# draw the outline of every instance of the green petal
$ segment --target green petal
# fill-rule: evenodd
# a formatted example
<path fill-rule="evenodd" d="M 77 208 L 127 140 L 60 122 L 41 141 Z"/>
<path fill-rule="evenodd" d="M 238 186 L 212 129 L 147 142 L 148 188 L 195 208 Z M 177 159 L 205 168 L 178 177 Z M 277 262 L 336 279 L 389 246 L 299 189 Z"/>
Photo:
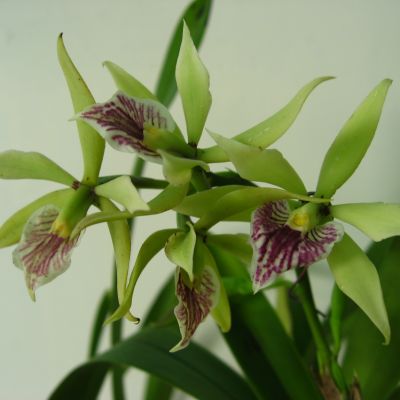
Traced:
<path fill-rule="evenodd" d="M 259 148 L 241 143 L 235 140 L 229 139 L 214 133 L 209 133 L 220 147 L 224 150 L 235 167 L 240 176 L 246 179 L 254 181 L 259 181 L 269 183 L 297 193 L 306 194 L 305 186 L 296 172 L 278 150 L 263 150 Z"/>
<path fill-rule="evenodd" d="M 320 199 L 291 193 L 281 189 L 252 187 L 234 191 L 223 196 L 204 214 L 200 218 L 195 225 L 195 230 L 206 230 L 210 228 L 218 222 L 240 213 L 251 208 L 256 207 L 262 204 L 273 201 L 283 199 L 296 199 L 319 203 L 329 201 L 326 199 Z"/>
<path fill-rule="evenodd" d="M 326 155 L 322 165 L 316 192 L 317 196 L 331 197 L 336 191 L 340 187 L 347 181 L 354 172 L 360 163 L 369 147 L 375 133 L 381 114 L 386 95 L 392 81 L 388 79 L 381 82 L 367 97 L 360 105 L 343 127 L 333 142 Z"/>
<path fill-rule="evenodd" d="M 144 85 L 131 75 L 122 68 L 115 64 L 109 61 L 102 63 L 109 71 L 118 89 L 122 90 L 126 94 L 133 97 L 145 98 L 154 100 L 158 101 L 157 97 L 148 89 Z"/>
<path fill-rule="evenodd" d="M 219 281 L 219 299 L 215 307 L 211 310 L 211 314 L 213 318 L 219 326 L 222 332 L 228 332 L 231 327 L 231 313 L 230 306 L 227 294 L 221 277 L 219 272 L 215 261 L 211 253 L 205 245 L 202 242 L 201 244 L 204 254 L 204 263 L 209 266 L 213 269 Z"/>
<path fill-rule="evenodd" d="M 83 156 L 84 164 L 84 174 L 82 182 L 86 184 L 92 185 L 96 184 L 103 158 L 105 144 L 103 139 L 95 130 L 85 123 L 81 121 L 76 121 L 79 133 Z M 79 73 L 69 56 L 64 46 L 62 35 L 60 35 L 57 43 L 58 59 L 65 76 L 72 100 L 75 113 L 77 113 L 89 106 L 95 103 L 94 99 L 82 77 Z"/>
<path fill-rule="evenodd" d="M 354 203 L 352 204 L 348 204 L 338 205 L 331 207 L 331 213 L 334 217 L 352 225 L 359 229 L 373 240 L 378 241 L 394 236 L 400 235 L 400 204 L 370 203 Z"/>
<path fill-rule="evenodd" d="M 30 216 L 37 210 L 48 204 L 56 206 L 61 209 L 66 203 L 68 203 L 73 196 L 75 192 L 73 189 L 63 189 L 46 194 L 18 211 L 9 218 L 0 228 L 0 248 L 9 246 L 19 242 L 25 225 Z"/>
<path fill-rule="evenodd" d="M 167 152 L 158 150 L 159 154 L 162 156 L 163 162 L 163 173 L 168 182 L 172 185 L 177 186 L 182 185 L 188 183 L 191 179 L 192 173 L 192 169 L 197 166 L 201 166 L 204 170 L 209 171 L 208 165 L 202 161 L 175 156 Z"/>
<path fill-rule="evenodd" d="M 142 199 L 134 185 L 132 183 L 130 177 L 126 176 L 122 176 L 115 179 L 104 184 L 100 185 L 95 188 L 95 192 L 96 194 L 113 200 L 124 206 L 130 213 L 132 213 L 137 210 L 149 210 L 149 207 L 146 202 Z"/>
<path fill-rule="evenodd" d="M 251 260 L 253 255 L 253 250 L 250 244 L 249 234 L 239 234 L 231 234 L 209 235 L 207 237 L 207 243 L 215 245 L 224 250 L 229 252 L 237 257 L 241 261 L 246 265 L 250 265 Z"/>
<path fill-rule="evenodd" d="M 157 231 L 148 237 L 142 245 L 137 256 L 129 281 L 129 283 L 123 300 L 118 309 L 108 319 L 106 323 L 112 322 L 124 316 L 129 310 L 131 306 L 134 290 L 138 279 L 145 268 L 150 261 L 165 245 L 169 237 L 177 231 L 176 229 L 167 229 L 165 230 Z"/>
<path fill-rule="evenodd" d="M 169 260 L 174 264 L 178 266 L 186 271 L 191 281 L 193 281 L 193 258 L 196 241 L 196 234 L 194 230 L 192 225 L 188 222 L 189 231 L 185 232 L 177 232 L 169 238 L 165 246 L 165 253 Z"/>
<path fill-rule="evenodd" d="M 216 201 L 226 194 L 227 194 L 236 190 L 243 189 L 243 186 L 239 185 L 227 185 L 213 188 L 208 190 L 201 191 L 186 197 L 183 200 L 174 210 L 179 213 L 196 217 L 200 217 L 212 208 Z"/>
<path fill-rule="evenodd" d="M 390 342 L 390 328 L 378 274 L 375 267 L 365 254 L 353 240 L 346 234 L 341 242 L 337 243 L 328 257 L 328 262 L 335 279 L 337 286 L 362 309 L 384 336 L 386 344 Z"/>
<path fill-rule="evenodd" d="M 176 76 L 177 86 L 181 97 L 185 118 L 189 143 L 197 144 L 201 136 L 211 104 L 211 95 L 209 91 L 209 75 L 197 52 L 186 23 L 183 26 L 182 40 L 179 54 L 176 66 Z"/>
<path fill-rule="evenodd" d="M 264 148 L 268 147 L 280 138 L 291 126 L 297 117 L 304 103 L 313 90 L 321 83 L 328 80 L 333 79 L 333 77 L 321 77 L 312 81 L 303 87 L 288 104 L 276 113 L 262 122 L 234 137 L 239 142 L 257 147 Z M 215 146 L 204 150 L 199 154 L 199 158 L 206 162 L 223 162 L 228 161 L 226 154 L 219 147 Z"/>
<path fill-rule="evenodd" d="M 124 298 L 126 290 L 129 266 L 131 250 L 131 235 L 129 226 L 127 220 L 118 220 L 120 221 L 109 222 L 108 226 L 113 244 L 115 260 L 117 271 L 117 294 L 119 303 L 121 304 Z M 106 212 L 118 211 L 118 209 L 111 201 L 103 197 L 99 197 L 99 205 L 101 210 Z M 133 322 L 138 322 L 139 320 L 131 314 L 127 313 L 127 318 Z"/>
<path fill-rule="evenodd" d="M 26 152 L 14 150 L 11 150 L 0 153 L 0 179 L 32 179 L 47 180 L 56 182 L 71 186 L 76 179 L 53 161 L 40 153 L 34 152 Z"/>

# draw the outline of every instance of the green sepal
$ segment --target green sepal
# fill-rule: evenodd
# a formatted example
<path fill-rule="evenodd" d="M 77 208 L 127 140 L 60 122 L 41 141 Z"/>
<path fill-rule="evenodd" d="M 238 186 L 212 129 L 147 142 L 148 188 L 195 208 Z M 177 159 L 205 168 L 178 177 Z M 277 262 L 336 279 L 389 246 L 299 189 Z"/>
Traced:
<path fill-rule="evenodd" d="M 209 89 L 210 80 L 208 72 L 200 58 L 191 37 L 190 32 L 184 21 L 183 26 L 182 40 L 179 54 L 176 66 L 176 80 L 178 89 L 182 102 L 186 123 L 188 139 L 189 143 L 197 144 L 201 136 L 208 114 L 212 101 Z"/>
<path fill-rule="evenodd" d="M 157 101 L 159 101 L 157 97 L 145 86 L 122 68 L 116 64 L 106 60 L 103 64 L 107 69 L 110 73 L 114 81 L 117 88 L 121 90 L 128 95 L 134 97 L 151 99 Z"/>
<path fill-rule="evenodd" d="M 213 188 L 208 190 L 201 191 L 188 196 L 184 198 L 182 202 L 174 208 L 175 211 L 182 214 L 196 217 L 200 217 L 212 208 L 216 201 L 217 201 L 223 196 L 231 192 L 244 188 L 244 186 L 238 185 L 227 185 Z"/>
<path fill-rule="evenodd" d="M 183 156 L 192 157 L 194 154 L 194 149 L 185 142 L 179 129 L 175 123 L 175 128 L 174 132 L 171 132 L 164 130 L 152 127 L 145 128 L 143 135 L 144 135 L 143 142 L 145 146 L 155 151 L 164 150 L 174 152 Z"/>
<path fill-rule="evenodd" d="M 317 196 L 331 197 L 351 176 L 358 167 L 370 145 L 375 133 L 381 114 L 386 95 L 392 81 L 386 78 L 370 92 L 366 99 L 362 102 L 339 132 L 329 149 L 322 164 L 316 191 Z"/>
<path fill-rule="evenodd" d="M 71 199 L 75 192 L 73 189 L 64 189 L 48 193 L 19 210 L 6 220 L 0 228 L 0 248 L 10 246 L 19 242 L 25 225 L 30 216 L 37 210 L 46 205 L 51 204 L 61 208 Z"/>
<path fill-rule="evenodd" d="M 304 103 L 313 90 L 320 84 L 328 80 L 333 79 L 333 77 L 320 77 L 312 81 L 303 87 L 287 105 L 270 117 L 249 129 L 235 136 L 234 139 L 242 143 L 262 148 L 268 147 L 280 138 L 291 126 L 297 117 Z M 199 151 L 199 158 L 206 162 L 224 162 L 229 160 L 224 151 L 217 146 Z"/>
<path fill-rule="evenodd" d="M 196 231 L 201 230 L 207 230 L 220 221 L 224 220 L 249 209 L 259 206 L 268 202 L 285 199 L 296 199 L 318 203 L 323 203 L 330 200 L 294 194 L 281 189 L 252 187 L 248 187 L 246 188 L 234 191 L 225 195 L 215 202 L 211 208 L 196 222 L 195 227 Z"/>
<path fill-rule="evenodd" d="M 76 179 L 70 174 L 50 159 L 38 152 L 26 152 L 14 150 L 11 150 L 0 153 L 0 179 L 33 179 L 53 181 L 69 186 L 71 186 Z"/>
<path fill-rule="evenodd" d="M 379 277 L 375 267 L 362 250 L 349 236 L 345 234 L 342 240 L 336 244 L 328 257 L 328 262 L 335 279 L 336 283 L 340 290 L 356 303 L 365 313 L 380 331 L 384 335 L 386 345 L 390 342 L 390 327 L 384 301 Z"/>
<path fill-rule="evenodd" d="M 370 237 L 373 241 L 379 241 L 394 236 L 400 235 L 400 204 L 370 203 L 353 203 L 351 204 L 347 204 L 332 206 L 331 211 L 332 216 L 354 226 Z"/>
<path fill-rule="evenodd" d="M 105 197 L 115 201 L 122 205 L 131 213 L 137 210 L 149 210 L 149 207 L 145 201 L 141 197 L 134 185 L 133 185 L 129 176 L 122 176 L 101 185 L 95 187 L 95 192 L 97 195 Z M 117 209 L 113 211 L 119 211 Z"/>
<path fill-rule="evenodd" d="M 219 298 L 217 303 L 211 311 L 211 315 L 215 321 L 216 321 L 222 332 L 228 332 L 231 327 L 231 313 L 230 306 L 228 298 L 227 293 L 224 286 L 223 281 L 218 270 L 216 263 L 211 253 L 207 247 L 200 241 L 198 241 L 204 254 L 204 261 L 205 265 L 209 265 L 214 271 L 219 281 Z"/>
<path fill-rule="evenodd" d="M 124 298 L 126 290 L 131 252 L 131 235 L 129 226 L 127 220 L 122 220 L 109 222 L 108 225 L 113 245 L 116 268 L 117 280 L 117 294 L 119 303 L 121 304 Z M 101 210 L 107 212 L 114 211 L 118 211 L 118 208 L 108 199 L 104 197 L 99 197 L 99 206 Z M 125 315 L 127 319 L 135 323 L 140 321 L 129 312 Z"/>
<path fill-rule="evenodd" d="M 83 156 L 84 166 L 84 173 L 82 183 L 90 185 L 95 185 L 97 181 L 103 158 L 105 145 L 104 139 L 92 128 L 84 122 L 77 120 L 77 124 Z M 76 114 L 91 105 L 96 103 L 86 84 L 70 58 L 65 48 L 61 34 L 58 39 L 57 46 L 57 50 L 59 62 L 65 76 L 72 100 L 74 111 Z"/>
<path fill-rule="evenodd" d="M 117 310 L 107 319 L 106 323 L 110 323 L 123 317 L 129 310 L 131 306 L 134 290 L 137 282 L 142 272 L 151 260 L 165 245 L 169 237 L 175 233 L 178 229 L 167 229 L 158 231 L 149 236 L 144 242 L 141 247 L 136 258 L 126 291 L 123 300 Z"/>
<path fill-rule="evenodd" d="M 192 224 L 188 223 L 189 229 L 187 232 L 177 232 L 172 235 L 169 238 L 165 246 L 165 253 L 168 259 L 174 264 L 185 270 L 187 273 L 191 282 L 193 282 L 194 277 L 193 272 L 193 259 L 194 251 L 196 243 L 196 234 L 193 228 Z"/>
<path fill-rule="evenodd" d="M 186 195 L 189 186 L 187 185 L 175 186 L 169 185 L 153 199 L 148 202 L 149 210 L 136 210 L 133 214 L 128 211 L 121 211 L 99 212 L 88 215 L 80 220 L 78 224 L 74 228 L 73 232 L 71 233 L 71 237 L 75 237 L 81 231 L 89 226 L 105 222 L 109 222 L 124 219 L 129 219 L 136 216 L 151 215 L 158 214 L 172 209 L 178 205 Z"/>
<path fill-rule="evenodd" d="M 192 175 L 192 169 L 198 165 L 206 171 L 209 171 L 209 168 L 207 164 L 203 162 L 198 160 L 179 157 L 167 152 L 158 150 L 163 160 L 163 173 L 167 181 L 172 185 L 177 186 L 185 184 L 190 182 Z"/>
<path fill-rule="evenodd" d="M 301 179 L 297 173 L 289 163 L 278 150 L 261 149 L 250 145 L 243 144 L 236 140 L 228 139 L 215 133 L 209 133 L 218 145 L 225 151 L 229 159 L 234 165 L 237 171 L 241 177 L 253 181 L 259 181 L 269 183 L 293 192 L 303 194 L 307 193 L 306 189 Z"/>

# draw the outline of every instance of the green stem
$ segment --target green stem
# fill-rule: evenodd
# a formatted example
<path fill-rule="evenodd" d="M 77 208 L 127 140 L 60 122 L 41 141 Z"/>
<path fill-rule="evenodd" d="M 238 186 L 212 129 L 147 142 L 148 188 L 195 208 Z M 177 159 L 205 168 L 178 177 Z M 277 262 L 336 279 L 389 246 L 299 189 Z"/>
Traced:
<path fill-rule="evenodd" d="M 300 303 L 301 303 L 308 323 L 311 331 L 316 348 L 318 365 L 321 376 L 328 374 L 330 374 L 331 356 L 330 350 L 328 345 L 320 322 L 318 316 L 313 297 L 310 283 L 307 271 L 302 271 L 297 268 L 296 272 L 299 280 L 295 289 L 295 291 L 299 298 Z"/>

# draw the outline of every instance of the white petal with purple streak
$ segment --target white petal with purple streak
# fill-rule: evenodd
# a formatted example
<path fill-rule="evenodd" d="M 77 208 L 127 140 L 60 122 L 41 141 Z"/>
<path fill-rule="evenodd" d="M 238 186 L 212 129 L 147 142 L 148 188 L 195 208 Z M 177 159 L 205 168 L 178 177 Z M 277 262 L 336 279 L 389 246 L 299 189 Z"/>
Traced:
<path fill-rule="evenodd" d="M 256 210 L 253 214 L 251 227 L 251 240 L 253 248 L 252 275 L 254 293 L 265 286 L 276 275 L 295 267 L 306 267 L 328 256 L 334 244 L 343 237 L 343 226 L 335 222 L 329 222 L 316 227 L 304 234 L 285 225 L 291 212 L 287 201 L 283 200 L 266 204 Z"/>
<path fill-rule="evenodd" d="M 166 107 L 156 101 L 149 99 L 144 99 L 128 96 L 119 90 L 110 100 L 104 103 L 99 103 L 89 107 L 78 114 L 78 118 L 86 122 L 99 132 L 111 146 L 118 150 L 126 152 L 136 152 L 143 156 L 152 157 L 158 157 L 157 152 L 145 146 L 143 142 L 145 126 L 149 126 L 171 132 L 175 130 L 175 124 Z"/>
<path fill-rule="evenodd" d="M 78 242 L 78 237 L 73 239 L 59 237 L 55 234 L 50 232 L 53 223 L 59 214 L 59 210 L 54 206 L 48 205 L 33 213 L 25 226 L 20 243 L 13 252 L 13 260 L 14 264 L 25 272 L 26 285 L 32 298 L 35 299 L 35 290 L 40 286 L 51 281 L 68 268 L 70 264 L 71 256 L 71 252 Z"/>
<path fill-rule="evenodd" d="M 217 304 L 219 300 L 220 284 L 217 275 L 211 266 L 205 266 L 199 275 L 195 278 L 190 288 L 189 285 L 189 279 L 184 271 L 178 267 L 176 273 L 176 294 L 179 301 L 178 305 L 175 307 L 174 312 L 178 322 L 182 340 L 169 351 L 174 352 L 183 349 L 188 345 L 191 338 L 199 325 Z"/>

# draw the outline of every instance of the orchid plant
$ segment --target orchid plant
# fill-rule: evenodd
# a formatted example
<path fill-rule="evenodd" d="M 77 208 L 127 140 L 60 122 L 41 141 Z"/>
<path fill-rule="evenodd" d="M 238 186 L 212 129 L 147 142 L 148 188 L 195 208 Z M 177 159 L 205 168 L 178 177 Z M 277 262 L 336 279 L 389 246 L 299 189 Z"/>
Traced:
<path fill-rule="evenodd" d="M 94 326 L 91 360 L 71 373 L 52 394 L 51 399 L 78 398 L 95 399 L 108 370 L 113 371 L 114 398 L 123 399 L 123 372 L 127 365 L 143 369 L 151 374 L 145 399 L 170 399 L 176 387 L 200 399 L 359 399 L 374 399 L 379 387 L 380 399 L 394 399 L 400 380 L 400 374 L 372 385 L 352 346 L 358 346 L 350 327 L 353 318 L 368 318 L 366 333 L 375 337 L 377 328 L 390 348 L 392 307 L 386 308 L 387 299 L 380 283 L 385 273 L 372 262 L 374 252 L 379 252 L 378 266 L 396 253 L 395 236 L 400 235 L 400 205 L 379 203 L 334 204 L 334 194 L 349 179 L 360 164 L 374 137 L 391 80 L 385 79 L 370 92 L 343 127 L 326 153 L 315 191 L 308 191 L 299 175 L 279 150 L 270 147 L 292 126 L 312 90 L 332 77 L 317 78 L 301 88 L 291 101 L 273 116 L 230 138 L 208 130 L 216 145 L 207 149 L 199 146 L 212 102 L 209 74 L 197 51 L 207 23 L 211 0 L 196 0 L 187 9 L 172 41 L 156 95 L 122 68 L 111 62 L 104 62 L 118 89 L 106 102 L 96 103 L 65 49 L 62 35 L 57 40 L 58 57 L 71 94 L 83 156 L 83 175 L 80 181 L 42 154 L 12 150 L 0 153 L 0 177 L 4 179 L 41 179 L 63 184 L 68 188 L 48 193 L 15 213 L 0 228 L 0 247 L 15 245 L 12 262 L 24 272 L 27 290 L 34 301 L 36 289 L 62 274 L 71 265 L 71 254 L 87 227 L 100 223 L 108 224 L 115 252 L 117 305 L 104 298 Z M 124 318 L 137 324 L 140 320 L 131 309 L 136 285 L 149 262 L 161 249 L 176 270 L 156 300 L 141 330 L 125 340 L 119 335 L 109 352 L 97 354 L 96 349 L 101 333 L 109 323 L 118 326 Z M 145 161 L 159 164 L 165 179 L 144 178 L 138 173 L 130 175 L 100 176 L 104 150 L 133 153 L 138 158 L 136 172 Z M 200 345 L 191 342 L 199 326 L 210 315 L 215 320 L 242 370 L 241 375 Z M 322 316 L 318 313 L 308 277 L 308 268 L 315 262 L 326 259 L 335 281 L 329 313 Z M 153 233 L 145 240 L 137 254 L 131 255 L 131 224 L 135 217 L 159 214 L 171 210 L 177 212 L 177 226 L 164 228 Z M 382 244 L 373 246 L 369 257 L 344 230 L 340 221 L 353 225 L 375 242 L 386 243 L 385 253 L 381 251 Z M 186 123 L 185 130 L 177 124 L 167 108 L 177 90 L 180 96 Z M 248 234 L 231 232 L 216 234 L 211 230 L 217 223 L 239 221 L 246 223 Z M 143 188 L 160 189 L 159 193 L 147 203 L 138 192 Z M 213 164 L 230 161 L 233 170 L 227 172 L 213 172 Z M 274 309 L 265 294 L 275 290 L 281 300 Z M 379 356 L 382 345 L 369 342 Z M 285 273 L 295 270 L 296 279 Z"/>

